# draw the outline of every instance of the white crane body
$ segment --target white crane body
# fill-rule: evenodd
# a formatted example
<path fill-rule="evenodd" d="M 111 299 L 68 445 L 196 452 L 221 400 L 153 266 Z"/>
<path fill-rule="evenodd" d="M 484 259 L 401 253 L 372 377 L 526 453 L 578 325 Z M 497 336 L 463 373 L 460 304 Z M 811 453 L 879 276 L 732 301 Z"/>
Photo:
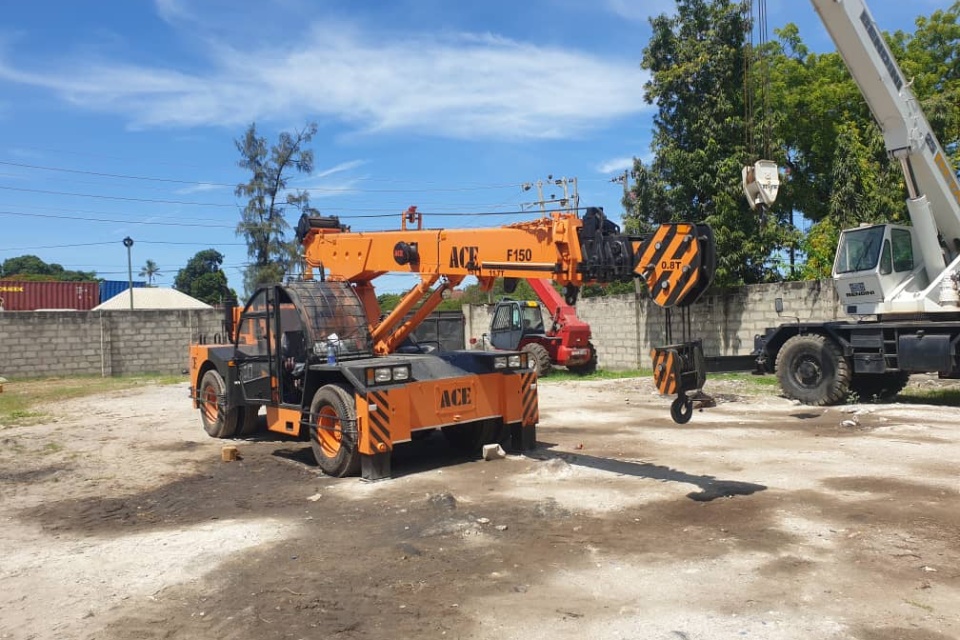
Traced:
<path fill-rule="evenodd" d="M 809 404 L 823 405 L 842 401 L 853 391 L 862 397 L 892 395 L 903 388 L 911 372 L 938 372 L 941 377 L 960 378 L 960 187 L 955 172 L 911 88 L 911 82 L 900 68 L 864 0 L 810 0 L 882 131 L 887 152 L 900 163 L 906 185 L 906 208 L 911 224 L 872 224 L 842 231 L 833 268 L 834 285 L 845 312 L 855 321 L 796 322 L 768 330 L 758 343 L 758 366 L 765 371 L 774 367 L 785 394 Z M 755 188 L 748 191 L 745 168 L 745 192 L 752 207 L 758 200 Z"/>

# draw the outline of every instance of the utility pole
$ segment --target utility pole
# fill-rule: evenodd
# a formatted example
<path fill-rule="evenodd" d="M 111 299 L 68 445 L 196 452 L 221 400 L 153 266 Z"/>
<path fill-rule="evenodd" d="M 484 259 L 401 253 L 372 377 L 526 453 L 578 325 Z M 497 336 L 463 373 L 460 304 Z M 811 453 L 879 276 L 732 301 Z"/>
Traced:
<path fill-rule="evenodd" d="M 127 248 L 128 260 L 128 277 L 129 293 L 130 309 L 133 310 L 134 306 L 132 272 L 132 264 L 131 249 L 134 243 L 134 241 L 128 236 L 123 239 L 123 245 Z"/>
<path fill-rule="evenodd" d="M 555 178 L 549 174 L 546 180 L 538 180 L 533 183 L 522 183 L 521 188 L 523 192 L 529 191 L 536 187 L 537 191 L 537 200 L 529 203 L 521 203 L 521 209 L 531 206 L 538 206 L 542 215 L 546 216 L 548 204 L 558 204 L 561 210 L 571 210 L 575 212 L 579 210 L 579 197 L 577 183 L 577 178 Z M 558 199 L 554 194 L 544 197 L 544 185 L 548 187 L 554 186 L 560 187 L 563 191 L 563 197 Z"/>

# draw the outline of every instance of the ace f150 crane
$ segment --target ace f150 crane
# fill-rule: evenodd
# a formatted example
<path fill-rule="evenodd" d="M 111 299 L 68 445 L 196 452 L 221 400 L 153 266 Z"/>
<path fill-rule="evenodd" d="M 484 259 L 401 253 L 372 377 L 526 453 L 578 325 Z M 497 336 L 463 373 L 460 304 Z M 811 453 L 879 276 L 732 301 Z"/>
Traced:
<path fill-rule="evenodd" d="M 799 322 L 768 330 L 757 362 L 768 370 L 772 361 L 784 393 L 807 404 L 821 405 L 840 402 L 852 391 L 863 397 L 894 394 L 903 388 L 911 372 L 937 372 L 943 377 L 960 377 L 960 187 L 954 170 L 870 12 L 863 0 L 811 0 L 883 133 L 887 153 L 901 165 L 907 190 L 906 206 L 912 225 L 876 224 L 842 231 L 833 268 L 835 288 L 845 311 L 860 320 L 829 322 Z M 752 205 L 775 195 L 776 172 L 762 160 L 752 174 L 745 168 L 744 185 Z"/>
<path fill-rule="evenodd" d="M 471 451 L 509 436 L 512 447 L 522 450 L 534 447 L 538 417 L 536 375 L 521 351 L 462 351 L 407 354 L 397 351 L 415 327 L 436 308 L 445 293 L 472 275 L 488 289 L 496 278 L 548 278 L 564 286 L 567 303 L 574 304 L 581 284 L 643 277 L 656 304 L 667 308 L 691 304 L 711 283 L 715 263 L 712 231 L 706 225 L 687 223 L 664 224 L 648 236 L 625 235 L 597 209 L 589 209 L 582 219 L 569 211 L 534 220 L 488 229 L 424 229 L 422 216 L 413 206 L 403 214 L 399 231 L 352 232 L 335 217 L 302 216 L 296 229 L 306 263 L 303 280 L 259 288 L 240 313 L 229 345 L 190 345 L 190 375 L 193 399 L 207 433 L 216 438 L 243 435 L 255 431 L 261 406 L 266 408 L 266 426 L 269 431 L 309 438 L 318 465 L 327 475 L 344 476 L 360 472 L 365 479 L 388 478 L 393 447 L 439 428 L 455 446 Z M 705 373 L 699 341 L 658 349 L 657 383 L 662 393 L 678 394 L 671 414 L 685 423 L 692 412 L 692 401 L 685 392 L 702 387 Z M 382 316 L 372 282 L 386 273 L 413 273 L 421 279 L 390 313 Z"/>

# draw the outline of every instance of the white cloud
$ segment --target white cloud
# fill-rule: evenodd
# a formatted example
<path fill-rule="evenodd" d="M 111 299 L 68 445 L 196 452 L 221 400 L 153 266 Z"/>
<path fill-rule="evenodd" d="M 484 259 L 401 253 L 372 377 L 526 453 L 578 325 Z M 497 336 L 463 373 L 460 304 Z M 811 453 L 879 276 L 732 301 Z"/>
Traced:
<path fill-rule="evenodd" d="M 541 46 L 513 41 L 487 34 L 432 35 L 365 34 L 349 26 L 328 21 L 314 26 L 302 39 L 283 48 L 242 49 L 223 42 L 211 42 L 203 71 L 140 66 L 111 61 L 66 59 L 35 71 L 13 64 L 9 55 L 0 58 L 0 80 L 47 89 L 78 107 L 121 115 L 134 127 L 242 126 L 252 121 L 312 118 L 334 120 L 359 133 L 405 131 L 463 139 L 532 139 L 576 136 L 647 109 L 643 99 L 644 76 L 632 59 L 606 59 L 565 46 Z M 176 12 L 177 0 L 157 0 L 158 11 Z"/>
<path fill-rule="evenodd" d="M 351 161 L 343 162 L 332 167 L 319 171 L 315 171 L 311 176 L 311 178 L 324 178 L 336 174 L 352 170 L 366 164 L 366 161 L 362 160 L 353 160 Z"/>
<path fill-rule="evenodd" d="M 192 18 L 193 16 L 183 4 L 182 0 L 154 0 L 157 13 L 161 19 L 169 23 Z"/>
<path fill-rule="evenodd" d="M 203 193 L 220 190 L 226 190 L 227 188 L 220 184 L 200 183 L 195 184 L 175 191 L 176 194 L 185 195 Z"/>
<path fill-rule="evenodd" d="M 608 159 L 597 166 L 597 172 L 605 174 L 618 173 L 628 169 L 632 169 L 634 157 L 630 156 Z"/>

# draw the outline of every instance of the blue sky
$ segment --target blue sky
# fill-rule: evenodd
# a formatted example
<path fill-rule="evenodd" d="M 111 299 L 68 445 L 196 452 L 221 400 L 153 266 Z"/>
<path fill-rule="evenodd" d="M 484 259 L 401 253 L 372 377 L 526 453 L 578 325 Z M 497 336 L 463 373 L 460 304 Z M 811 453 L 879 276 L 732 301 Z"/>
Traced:
<path fill-rule="evenodd" d="M 241 267 L 247 260 L 245 245 L 234 233 L 239 207 L 231 186 L 246 179 L 233 142 L 252 121 L 271 143 L 278 132 L 317 122 L 315 174 L 294 179 L 291 186 L 310 190 L 313 205 L 360 230 L 395 228 L 402 209 L 417 204 L 431 227 L 494 226 L 533 215 L 445 216 L 441 213 L 516 211 L 534 198 L 519 185 L 552 176 L 578 179 L 581 205 L 598 205 L 617 218 L 622 187 L 610 180 L 629 166 L 632 156 L 649 157 L 653 107 L 643 101 L 644 72 L 638 66 L 650 33 L 648 17 L 673 10 L 673 3 L 644 0 L 553 0 L 462 2 L 438 0 L 357 1 L 345 0 L 103 0 L 96 2 L 37 0 L 6 5 L 0 36 L 0 260 L 29 253 L 71 269 L 93 270 L 106 279 L 126 279 L 127 257 L 121 239 L 131 236 L 134 277 L 148 258 L 160 265 L 159 285 L 168 285 L 193 254 L 208 247 L 221 251 L 230 284 L 242 291 Z M 769 31 L 793 21 L 812 50 L 825 51 L 833 48 L 809 3 L 767 0 Z M 914 18 L 950 6 L 949 0 L 916 0 L 910 3 L 875 0 L 870 8 L 883 30 L 913 30 Z M 377 283 L 381 291 L 394 291 L 414 284 L 410 276 L 389 276 Z"/>

